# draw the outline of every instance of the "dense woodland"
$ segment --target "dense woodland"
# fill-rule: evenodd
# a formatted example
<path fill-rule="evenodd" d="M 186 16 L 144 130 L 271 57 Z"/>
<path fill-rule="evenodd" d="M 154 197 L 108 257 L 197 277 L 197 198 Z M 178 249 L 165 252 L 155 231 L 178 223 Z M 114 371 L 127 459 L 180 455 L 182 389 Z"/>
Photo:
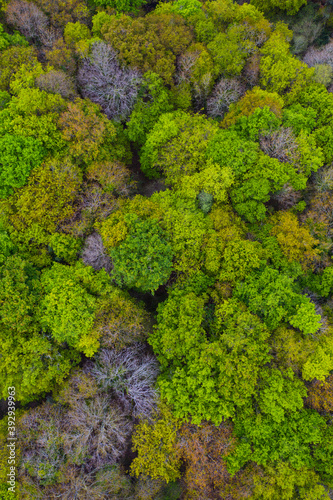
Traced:
<path fill-rule="evenodd" d="M 0 0 L 0 397 L 3 401 L 0 428 L 0 499 L 129 500 L 329 500 L 333 494 L 333 0 L 317 3 L 302 0 L 173 0 Z M 8 387 L 16 388 L 17 485 L 15 494 L 7 490 L 7 407 Z"/>

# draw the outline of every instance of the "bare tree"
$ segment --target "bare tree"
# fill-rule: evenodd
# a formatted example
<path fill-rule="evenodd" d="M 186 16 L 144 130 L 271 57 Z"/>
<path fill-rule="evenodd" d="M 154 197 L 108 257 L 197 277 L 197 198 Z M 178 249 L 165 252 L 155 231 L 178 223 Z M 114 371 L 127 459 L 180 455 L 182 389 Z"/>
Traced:
<path fill-rule="evenodd" d="M 96 270 L 100 270 L 103 268 L 108 272 L 110 272 L 112 267 L 110 258 L 106 252 L 105 248 L 103 244 L 101 236 L 96 232 L 94 232 L 86 238 L 81 257 L 84 263 L 84 264 L 92 266 Z"/>
<path fill-rule="evenodd" d="M 115 463 L 121 456 L 126 448 L 128 439 L 132 429 L 132 424 L 125 414 L 114 403 L 107 394 L 99 394 L 91 400 L 80 399 L 76 405 L 69 410 L 66 416 L 65 431 L 63 435 L 64 443 L 64 449 L 67 456 L 71 458 L 72 463 L 86 463 L 86 467 L 91 470 L 96 467 L 100 467 L 108 463 Z"/>
<path fill-rule="evenodd" d="M 215 87 L 210 98 L 207 101 L 207 115 L 214 117 L 222 117 L 228 110 L 231 103 L 238 101 L 241 96 L 245 93 L 245 87 L 240 81 L 235 78 L 230 79 L 222 78 Z"/>
<path fill-rule="evenodd" d="M 42 38 L 45 37 L 49 29 L 49 25 L 47 16 L 33 3 L 22 0 L 12 0 L 8 5 L 6 12 L 6 19 L 9 24 L 17 29 L 30 41 L 34 43 L 42 43 Z"/>
<path fill-rule="evenodd" d="M 136 100 L 141 78 L 137 70 L 121 67 L 117 59 L 115 51 L 109 45 L 104 42 L 97 42 L 93 44 L 91 56 L 85 59 L 78 73 L 78 81 L 84 96 L 99 104 L 109 119 L 113 119 L 121 121 L 126 119 L 131 112 Z"/>
<path fill-rule="evenodd" d="M 291 185 L 287 183 L 282 188 L 282 189 L 274 193 L 271 197 L 271 201 L 276 203 L 279 210 L 287 210 L 294 206 L 295 204 L 299 202 L 302 196 L 301 192 L 294 189 Z"/>
<path fill-rule="evenodd" d="M 310 47 L 304 56 L 303 60 L 310 68 L 319 64 L 327 64 L 333 67 L 333 42 L 330 43 L 321 48 Z"/>
<path fill-rule="evenodd" d="M 298 146 L 296 140 L 296 139 L 291 128 L 280 128 L 279 130 L 269 133 L 264 133 L 259 136 L 259 141 L 262 151 L 271 157 L 276 158 L 282 162 L 295 163 L 299 158 Z"/>
<path fill-rule="evenodd" d="M 52 70 L 36 78 L 36 85 L 42 90 L 52 93 L 56 94 L 60 94 L 63 98 L 73 100 L 77 95 L 73 79 L 64 72 L 60 70 Z"/>
<path fill-rule="evenodd" d="M 190 52 L 186 52 L 178 57 L 177 62 L 177 67 L 176 80 L 178 84 L 185 82 L 190 82 L 192 76 L 192 72 L 198 59 L 200 55 L 200 50 Z"/>
<path fill-rule="evenodd" d="M 90 363 L 87 368 L 96 380 L 101 389 L 106 391 L 111 390 L 128 408 L 128 403 L 133 404 L 133 415 L 149 417 L 152 411 L 156 406 L 158 395 L 154 386 L 159 372 L 159 367 L 156 359 L 153 355 L 146 353 L 144 345 L 139 343 L 119 351 L 107 349 L 102 349 L 96 357 L 95 363 Z"/>

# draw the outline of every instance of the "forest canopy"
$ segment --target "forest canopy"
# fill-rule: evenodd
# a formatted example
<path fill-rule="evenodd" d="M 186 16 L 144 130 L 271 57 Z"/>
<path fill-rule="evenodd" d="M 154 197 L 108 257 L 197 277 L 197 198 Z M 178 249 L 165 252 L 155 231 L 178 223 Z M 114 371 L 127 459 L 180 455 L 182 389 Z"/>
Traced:
<path fill-rule="evenodd" d="M 299 0 L 0 0 L 0 500 L 243 500 L 330 500 L 333 490 L 333 1 Z"/>

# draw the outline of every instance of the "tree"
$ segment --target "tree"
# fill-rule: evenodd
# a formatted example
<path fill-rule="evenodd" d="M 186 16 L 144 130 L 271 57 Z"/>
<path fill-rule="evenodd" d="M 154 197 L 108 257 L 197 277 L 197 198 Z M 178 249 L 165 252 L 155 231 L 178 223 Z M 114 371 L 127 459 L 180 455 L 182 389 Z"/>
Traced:
<path fill-rule="evenodd" d="M 319 412 L 331 412 L 333 407 L 333 376 L 329 375 L 324 381 L 314 380 L 311 385 L 308 391 L 308 396 L 306 400 L 306 404 L 312 408 Z"/>
<path fill-rule="evenodd" d="M 50 19 L 51 25 L 55 28 L 63 29 L 69 22 L 75 23 L 76 22 L 80 22 L 87 23 L 89 16 L 89 10 L 85 0 L 55 0 L 51 2 L 48 0 L 36 0 L 36 4 L 41 8 Z"/>
<path fill-rule="evenodd" d="M 286 10 L 287 14 L 290 15 L 296 14 L 299 10 L 306 2 L 306 0 L 267 0 L 251 0 L 251 3 L 264 12 L 268 12 L 272 9 L 277 9 Z"/>
<path fill-rule="evenodd" d="M 91 362 L 86 368 L 95 380 L 102 392 L 111 392 L 124 406 L 135 417 L 146 418 L 150 418 L 153 411 L 156 407 L 158 400 L 158 394 L 155 388 L 156 379 L 159 372 L 159 367 L 156 358 L 152 355 L 146 352 L 143 344 L 137 344 L 118 351 L 111 349 L 102 349 L 97 355 L 94 362 Z"/>
<path fill-rule="evenodd" d="M 143 74 L 149 70 L 161 76 L 166 83 L 172 84 L 172 78 L 175 71 L 176 59 L 193 40 L 192 30 L 187 26 L 183 17 L 175 14 L 153 12 L 142 18 L 133 19 L 129 16 L 123 15 L 118 18 L 114 16 L 106 16 L 102 13 L 96 15 L 93 20 L 93 33 L 103 37 L 113 48 L 117 47 L 119 60 L 134 68 L 138 68 Z"/>
<path fill-rule="evenodd" d="M 225 117 L 222 123 L 225 128 L 226 128 L 234 124 L 241 116 L 249 116 L 258 108 L 268 107 L 279 119 L 281 117 L 284 104 L 283 99 L 275 92 L 269 92 L 258 87 L 255 87 L 251 90 L 247 91 L 243 97 L 236 103 L 231 106 L 229 112 Z"/>
<path fill-rule="evenodd" d="M 236 285 L 234 294 L 236 298 L 244 301 L 248 305 L 250 312 L 257 313 L 262 317 L 269 328 L 273 329 L 278 327 L 280 322 L 287 321 L 293 326 L 298 328 L 305 334 L 315 333 L 320 327 L 320 317 L 315 311 L 315 307 L 308 297 L 299 294 L 292 278 L 268 266 L 258 272 L 253 272 L 245 277 L 245 281 Z"/>
<path fill-rule="evenodd" d="M 320 478 L 316 472 L 309 468 L 303 467 L 297 470 L 285 462 L 281 461 L 277 463 L 269 463 L 266 467 L 262 467 L 252 474 L 251 481 L 252 498 L 255 500 L 278 500 L 281 498 L 288 500 L 292 500 L 295 496 L 301 499 L 309 499 L 314 500 L 318 499 L 325 500 L 329 498 L 324 486 L 320 482 Z"/>
<path fill-rule="evenodd" d="M 84 280 L 93 279 L 92 269 L 86 268 L 78 263 L 71 268 L 55 262 L 51 268 L 45 270 L 41 277 L 41 283 L 43 287 L 44 295 L 41 301 L 40 320 L 41 324 L 49 331 L 56 342 L 61 345 L 65 341 L 71 346 L 83 351 L 88 356 L 92 356 L 97 350 L 99 346 L 98 338 L 99 336 L 97 331 L 93 331 L 96 309 L 96 297 L 89 292 L 84 285 Z"/>
<path fill-rule="evenodd" d="M 78 168 L 73 165 L 68 161 L 54 160 L 49 160 L 33 170 L 30 177 L 27 185 L 19 190 L 8 199 L 8 219 L 15 229 L 19 231 L 24 231 L 33 225 L 36 224 L 48 232 L 53 232 L 60 221 L 72 215 L 74 211 L 73 203 L 82 181 L 82 175 Z"/>
<path fill-rule="evenodd" d="M 60 94 L 64 99 L 68 99 L 73 100 L 77 95 L 75 85 L 73 80 L 64 72 L 60 70 L 51 70 L 44 74 L 43 74 L 36 78 L 36 84 L 39 89 L 48 92 L 56 94 Z"/>
<path fill-rule="evenodd" d="M 307 228 L 299 224 L 297 216 L 289 212 L 279 212 L 273 216 L 272 220 L 273 226 L 270 233 L 276 237 L 283 254 L 287 257 L 288 261 L 296 261 L 301 263 L 304 270 L 313 267 L 313 260 L 317 257 L 319 252 L 317 248 L 313 248 L 320 242 L 312 236 Z"/>
<path fill-rule="evenodd" d="M 217 125 L 210 121 L 199 115 L 191 116 L 181 111 L 177 111 L 173 113 L 167 113 L 161 116 L 148 136 L 145 144 L 141 151 L 141 162 L 143 171 L 150 177 L 154 178 L 158 176 L 159 172 L 163 172 L 166 176 L 169 183 L 175 184 L 180 176 L 194 173 L 199 170 L 205 159 L 206 149 L 210 139 L 214 136 L 217 131 Z"/>
<path fill-rule="evenodd" d="M 6 134 L 0 138 L 0 149 L 1 153 L 0 166 L 0 183 L 1 181 L 0 197 L 4 198 L 13 193 L 13 188 L 21 188 L 26 182 L 31 170 L 40 165 L 45 154 L 45 151 L 42 145 L 38 140 L 28 137 L 23 137 L 16 135 Z"/>
<path fill-rule="evenodd" d="M 133 461 L 131 465 L 131 474 L 137 477 L 141 475 L 149 475 L 152 479 L 159 478 L 164 480 L 168 483 L 180 477 L 180 461 L 179 452 L 176 447 L 177 439 L 177 431 L 181 424 L 173 415 L 170 409 L 165 403 L 161 403 L 158 409 L 153 416 L 152 420 L 145 419 L 140 421 L 136 427 L 132 438 L 133 446 L 133 450 L 138 452 L 138 456 Z"/>
<path fill-rule="evenodd" d="M 103 42 L 97 42 L 93 44 L 90 57 L 85 59 L 78 72 L 78 82 L 82 89 L 83 95 L 99 105 L 106 114 L 108 118 L 123 121 L 130 115 L 136 100 L 140 81 L 140 76 L 137 70 L 121 68 L 117 60 L 116 53 L 110 46 Z"/>
<path fill-rule="evenodd" d="M 48 20 L 46 15 L 33 3 L 22 0 L 11 0 L 6 10 L 6 19 L 9 24 L 20 30 L 20 31 L 31 43 L 41 43 L 44 35 L 48 29 Z"/>
<path fill-rule="evenodd" d="M 1 312 L 0 324 L 1 348 L 1 358 L 6 361 L 1 364 L 1 393 L 5 399 L 8 394 L 8 386 L 16 386 L 16 397 L 23 402 L 28 402 L 51 390 L 56 382 L 60 383 L 67 375 L 72 365 L 78 362 L 78 355 L 71 349 L 65 349 L 61 346 L 56 346 L 41 329 L 37 316 L 40 294 L 39 274 L 32 266 L 17 255 L 7 257 L 0 270 L 1 278 L 0 296 Z"/>
<path fill-rule="evenodd" d="M 214 88 L 212 94 L 207 101 L 207 112 L 208 116 L 214 117 L 223 118 L 225 114 L 229 109 L 230 104 L 237 102 L 244 93 L 244 88 L 239 80 L 235 78 L 231 79 L 222 78 L 217 84 Z"/>
<path fill-rule="evenodd" d="M 122 196 L 129 196 L 134 190 L 137 183 L 131 179 L 131 170 L 122 163 L 118 161 L 110 162 L 99 163 L 95 162 L 90 165 L 87 171 L 87 178 L 90 180 L 97 180 L 106 192 L 114 192 Z"/>
<path fill-rule="evenodd" d="M 102 114 L 98 105 L 94 104 L 90 101 L 77 98 L 73 103 L 68 103 L 67 109 L 62 113 L 59 119 L 59 126 L 62 131 L 62 136 L 64 140 L 68 142 L 69 151 L 74 160 L 87 164 L 95 160 L 100 161 L 114 159 L 128 161 L 130 156 L 127 150 L 127 145 L 122 136 L 119 129 Z"/>
<path fill-rule="evenodd" d="M 275 422 L 271 417 L 260 414 L 248 416 L 238 416 L 235 420 L 235 434 L 240 440 L 234 452 L 227 457 L 228 469 L 232 475 L 237 471 L 250 459 L 261 466 L 273 461 L 283 461 L 298 471 L 304 467 L 313 467 L 315 463 L 313 451 L 317 445 L 319 449 L 323 447 L 326 424 L 324 419 L 316 411 L 303 409 L 297 412 L 291 412 L 282 423 Z"/>
<path fill-rule="evenodd" d="M 196 426 L 192 424 L 184 424 L 178 432 L 179 440 L 178 446 L 186 467 L 184 479 L 186 483 L 187 491 L 187 495 L 193 498 L 214 498 L 218 490 L 223 491 L 225 485 L 229 478 L 229 475 L 226 469 L 226 457 L 231 451 L 233 447 L 232 429 L 230 425 L 224 423 L 217 427 L 207 422 L 203 422 L 201 426 Z"/>
<path fill-rule="evenodd" d="M 297 82 L 304 81 L 309 81 L 315 71 L 308 68 L 306 64 L 301 62 L 296 57 L 292 56 L 289 50 L 289 43 L 291 32 L 287 29 L 285 25 L 278 24 L 270 39 L 265 43 L 261 50 L 262 57 L 260 64 L 260 69 L 261 85 L 269 91 L 276 92 L 281 94 L 291 89 L 293 85 L 297 86 Z"/>
<path fill-rule="evenodd" d="M 162 232 L 155 220 L 146 221 L 142 221 L 135 215 L 129 215 L 124 218 L 129 228 L 129 233 L 124 241 L 110 251 L 113 267 L 111 275 L 119 285 L 124 285 L 130 288 L 136 288 L 143 291 L 155 292 L 160 285 L 165 284 L 171 274 L 172 266 L 172 248 L 165 238 Z"/>
<path fill-rule="evenodd" d="M 0 52 L 0 65 L 1 69 L 0 82 L 0 90 L 10 90 L 10 84 L 16 73 L 23 64 L 26 65 L 26 69 L 28 68 L 32 68 L 37 65 L 36 50 L 32 47 L 12 46 Z"/>
<path fill-rule="evenodd" d="M 95 4 L 101 6 L 106 7 L 110 7 L 116 9 L 116 11 L 121 12 L 135 12 L 146 3 L 147 3 L 147 0 L 93 0 Z"/>
<path fill-rule="evenodd" d="M 249 313 L 244 306 L 236 301 L 227 301 L 219 306 L 215 312 L 216 320 L 205 329 L 205 297 L 199 297 L 194 294 L 179 290 L 175 290 L 164 304 L 158 308 L 157 326 L 148 341 L 152 346 L 162 366 L 162 372 L 158 379 L 161 393 L 173 406 L 175 415 L 179 418 L 186 418 L 190 415 L 193 423 L 198 425 L 204 419 L 210 420 L 216 425 L 220 424 L 223 418 L 234 417 L 236 406 L 247 406 L 256 386 L 260 366 L 269 360 L 268 347 L 265 343 L 268 333 L 259 318 Z M 181 305 L 177 311 L 176 304 Z"/>
<path fill-rule="evenodd" d="M 65 109 L 66 103 L 59 95 L 51 94 L 36 88 L 22 88 L 18 90 L 18 95 L 13 97 L 7 107 L 1 113 L 1 122 L 0 131 L 1 135 L 6 133 L 11 134 L 18 135 L 31 139 L 33 138 L 40 142 L 47 152 L 56 157 L 65 151 L 66 143 L 62 140 L 60 132 L 57 127 L 57 121 L 60 113 Z"/>
<path fill-rule="evenodd" d="M 29 46 L 28 45 L 28 43 L 26 39 L 21 35 L 17 32 L 15 32 L 11 35 L 5 32 L 2 24 L 0 22 L 0 49 L 1 51 L 13 45 Z"/>
<path fill-rule="evenodd" d="M 171 101 L 171 94 L 163 84 L 163 80 L 155 73 L 150 71 L 145 73 L 141 85 L 141 92 L 144 91 L 143 97 L 138 97 L 130 116 L 127 126 L 126 133 L 129 139 L 142 147 L 146 141 L 147 134 L 152 130 L 155 124 L 162 114 L 173 111 L 173 105 Z"/>

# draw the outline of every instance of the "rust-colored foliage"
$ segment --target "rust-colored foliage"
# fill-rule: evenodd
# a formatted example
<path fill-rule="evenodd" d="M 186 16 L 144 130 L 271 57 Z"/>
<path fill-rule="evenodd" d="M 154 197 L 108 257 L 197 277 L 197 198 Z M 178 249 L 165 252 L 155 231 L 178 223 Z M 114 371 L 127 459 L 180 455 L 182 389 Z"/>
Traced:
<path fill-rule="evenodd" d="M 88 20 L 89 12 L 85 0 L 35 0 L 35 2 L 50 18 L 51 24 L 57 28 L 61 28 L 65 27 L 67 23 L 72 22 L 74 23 L 78 21 L 81 22 L 85 22 Z"/>
<path fill-rule="evenodd" d="M 320 412 L 333 412 L 333 375 L 330 375 L 323 381 L 316 380 L 312 382 L 311 386 L 308 391 L 308 397 L 306 401 L 307 405 Z"/>
<path fill-rule="evenodd" d="M 193 39 L 193 35 L 190 29 L 186 25 L 184 17 L 168 13 L 158 14 L 154 12 L 145 17 L 141 17 L 136 19 L 124 15 L 120 17 L 111 16 L 109 21 L 100 29 L 106 41 L 110 43 L 114 48 L 117 48 L 119 59 L 134 67 L 140 69 L 143 73 L 149 70 L 156 72 L 169 84 L 173 83 L 172 77 L 176 69 L 176 56 L 181 55 Z"/>
<path fill-rule="evenodd" d="M 205 498 L 214 499 L 224 498 L 218 494 L 230 477 L 227 471 L 225 458 L 228 453 L 232 451 L 233 447 L 232 429 L 230 425 L 222 424 L 217 427 L 205 421 L 201 426 L 197 426 L 190 424 L 184 424 L 179 432 L 179 447 L 182 458 L 185 462 L 186 470 L 184 478 L 187 485 L 186 499 L 201 499 Z"/>
<path fill-rule="evenodd" d="M 304 270 L 305 270 L 313 266 L 313 263 L 319 252 L 315 247 L 319 242 L 310 233 L 309 229 L 304 226 L 300 225 L 296 215 L 289 212 L 278 212 L 271 218 L 274 225 L 271 231 L 271 235 L 275 236 L 277 239 L 282 252 L 290 262 L 297 261 L 301 263 Z"/>
<path fill-rule="evenodd" d="M 128 196 L 133 190 L 135 186 L 135 182 L 131 180 L 131 172 L 125 165 L 118 161 L 111 162 L 95 163 L 91 164 L 87 172 L 87 180 L 94 180 L 98 181 L 105 191 L 114 191 L 118 194 L 124 196 Z"/>
<path fill-rule="evenodd" d="M 101 115 L 99 106 L 92 103 L 88 100 L 84 100 L 77 98 L 74 103 L 69 103 L 66 111 L 59 117 L 59 126 L 61 127 L 64 139 L 69 142 L 70 153 L 75 158 L 84 162 L 89 162 L 96 159 L 99 153 L 101 143 L 104 141 L 104 137 L 108 132 L 112 136 L 116 136 L 116 131 L 113 125 L 105 117 Z"/>
<path fill-rule="evenodd" d="M 66 44 L 63 39 L 64 38 L 59 38 L 52 47 L 52 49 L 47 52 L 46 57 L 48 62 L 57 70 L 65 71 L 67 73 L 71 76 L 75 75 L 77 67 L 75 58 L 73 52 Z"/>

